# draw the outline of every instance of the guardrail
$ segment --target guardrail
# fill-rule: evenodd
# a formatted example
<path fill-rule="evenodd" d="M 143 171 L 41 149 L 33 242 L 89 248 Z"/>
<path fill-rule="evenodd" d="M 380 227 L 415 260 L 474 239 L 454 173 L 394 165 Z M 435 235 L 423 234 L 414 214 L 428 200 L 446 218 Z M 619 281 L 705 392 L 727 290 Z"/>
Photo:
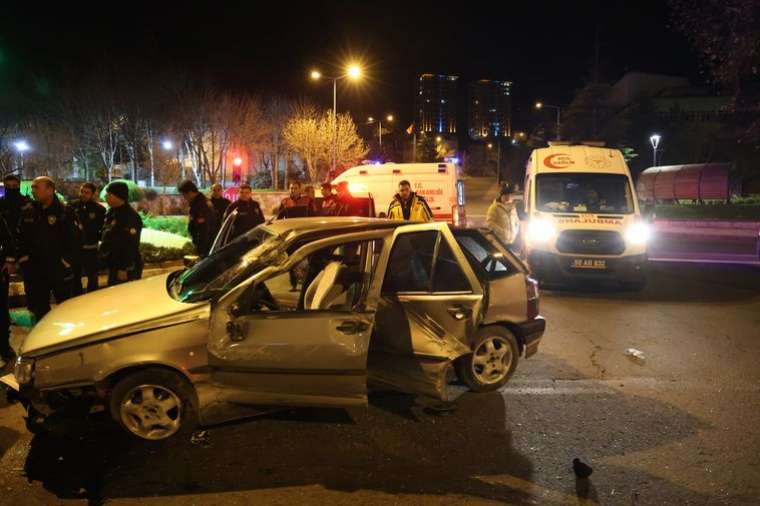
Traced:
<path fill-rule="evenodd" d="M 690 220 L 654 220 L 654 236 L 649 248 L 649 259 L 655 261 L 696 261 L 722 263 L 760 264 L 760 221 Z"/>

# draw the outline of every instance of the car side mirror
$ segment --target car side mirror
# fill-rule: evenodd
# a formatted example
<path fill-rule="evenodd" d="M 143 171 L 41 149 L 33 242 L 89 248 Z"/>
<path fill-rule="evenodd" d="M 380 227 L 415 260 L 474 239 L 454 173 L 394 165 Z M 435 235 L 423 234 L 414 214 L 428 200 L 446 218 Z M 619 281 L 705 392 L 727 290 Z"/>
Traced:
<path fill-rule="evenodd" d="M 190 268 L 196 264 L 200 261 L 200 257 L 197 255 L 185 255 L 183 258 L 183 264 L 186 268 Z"/>

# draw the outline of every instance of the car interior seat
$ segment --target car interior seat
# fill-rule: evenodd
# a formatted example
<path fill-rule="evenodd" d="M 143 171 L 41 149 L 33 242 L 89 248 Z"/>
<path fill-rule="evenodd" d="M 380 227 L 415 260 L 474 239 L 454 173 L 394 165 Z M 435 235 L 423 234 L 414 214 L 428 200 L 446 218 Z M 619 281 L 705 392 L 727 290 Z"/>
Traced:
<path fill-rule="evenodd" d="M 304 307 L 312 310 L 327 309 L 337 304 L 345 304 L 346 300 L 347 290 L 342 281 L 347 271 L 347 266 L 338 261 L 332 261 L 319 273 L 307 288 L 304 299 Z"/>

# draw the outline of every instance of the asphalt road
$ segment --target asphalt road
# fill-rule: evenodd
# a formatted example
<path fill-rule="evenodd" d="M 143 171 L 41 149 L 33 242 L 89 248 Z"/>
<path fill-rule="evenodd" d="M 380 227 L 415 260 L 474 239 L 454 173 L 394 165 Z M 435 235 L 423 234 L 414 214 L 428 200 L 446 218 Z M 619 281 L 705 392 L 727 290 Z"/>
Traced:
<path fill-rule="evenodd" d="M 548 329 L 538 355 L 520 363 L 516 375 L 501 393 L 463 395 L 453 413 L 439 413 L 410 398 L 394 395 L 373 395 L 369 408 L 349 411 L 301 409 L 209 429 L 207 444 L 192 444 L 188 437 L 158 445 L 130 442 L 97 417 L 75 437 L 32 436 L 24 430 L 21 407 L 0 402 L 0 504 L 319 504 L 636 504 L 760 504 L 760 269 L 748 267 L 654 264 L 649 285 L 642 293 L 612 292 L 601 287 L 543 293 L 542 311 L 548 320 Z M 570 464 L 575 456 L 592 465 L 595 471 L 588 482 L 576 482 Z M 642 350 L 646 359 L 635 361 L 624 354 L 627 347 Z"/>

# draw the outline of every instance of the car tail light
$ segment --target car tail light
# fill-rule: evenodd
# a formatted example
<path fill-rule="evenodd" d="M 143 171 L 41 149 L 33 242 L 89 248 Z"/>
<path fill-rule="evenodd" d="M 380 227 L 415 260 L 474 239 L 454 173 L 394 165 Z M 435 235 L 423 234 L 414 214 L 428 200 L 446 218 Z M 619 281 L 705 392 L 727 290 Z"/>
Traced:
<path fill-rule="evenodd" d="M 539 314 L 539 290 L 538 281 L 528 276 L 525 277 L 527 301 L 527 320 L 534 320 Z"/>
<path fill-rule="evenodd" d="M 465 227 L 467 224 L 465 208 L 462 206 L 456 205 L 452 207 L 452 222 L 454 226 Z"/>

